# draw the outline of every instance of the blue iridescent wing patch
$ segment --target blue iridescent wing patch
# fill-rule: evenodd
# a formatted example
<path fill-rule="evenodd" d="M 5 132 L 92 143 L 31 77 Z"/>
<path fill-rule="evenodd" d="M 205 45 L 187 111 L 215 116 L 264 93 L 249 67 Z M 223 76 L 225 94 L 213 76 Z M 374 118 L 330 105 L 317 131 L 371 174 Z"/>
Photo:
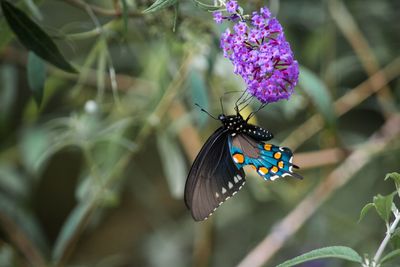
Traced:
<path fill-rule="evenodd" d="M 235 163 L 238 169 L 242 168 L 246 165 L 250 166 L 261 176 L 266 180 L 274 180 L 280 177 L 291 176 L 298 178 L 302 178 L 301 176 L 293 172 L 293 168 L 296 167 L 292 162 L 293 158 L 293 154 L 289 148 L 276 146 L 271 144 L 267 144 L 262 142 L 251 142 L 252 150 L 258 152 L 251 155 L 246 150 L 246 148 L 237 146 L 230 139 L 230 152 Z"/>

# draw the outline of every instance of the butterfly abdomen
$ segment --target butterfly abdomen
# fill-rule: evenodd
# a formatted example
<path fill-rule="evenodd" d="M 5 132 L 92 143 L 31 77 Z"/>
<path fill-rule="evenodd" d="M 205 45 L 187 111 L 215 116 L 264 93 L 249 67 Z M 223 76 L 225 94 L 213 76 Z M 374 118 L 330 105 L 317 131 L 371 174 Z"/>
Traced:
<path fill-rule="evenodd" d="M 246 124 L 245 128 L 243 129 L 243 133 L 244 133 L 253 139 L 257 141 L 267 141 L 272 139 L 273 138 L 273 134 L 267 130 L 263 129 L 265 128 L 260 127 L 250 124 Z"/>

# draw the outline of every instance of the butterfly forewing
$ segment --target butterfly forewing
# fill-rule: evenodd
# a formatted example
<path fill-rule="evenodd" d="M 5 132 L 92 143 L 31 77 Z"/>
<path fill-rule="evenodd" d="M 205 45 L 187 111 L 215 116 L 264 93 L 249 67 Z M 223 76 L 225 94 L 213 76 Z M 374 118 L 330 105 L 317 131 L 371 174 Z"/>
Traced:
<path fill-rule="evenodd" d="M 209 153 L 212 148 L 218 146 L 217 142 L 221 142 L 221 140 L 225 135 L 223 127 L 218 128 L 208 139 L 205 143 L 196 157 L 189 172 L 186 182 L 184 198 L 186 205 L 190 210 L 196 184 L 200 177 L 200 175 L 204 176 L 204 174 L 209 170 L 205 169 L 201 170 L 201 167 L 208 166 L 210 164 L 202 164 L 208 161 L 206 157 Z M 203 171 L 203 174 L 198 173 Z"/>
<path fill-rule="evenodd" d="M 243 169 L 238 169 L 233 160 L 230 153 L 229 134 L 222 126 L 210 136 L 196 158 L 189 173 L 186 183 L 185 190 L 185 202 L 187 206 L 191 211 L 193 218 L 198 221 L 206 219 L 219 205 L 239 190 L 245 182 L 245 175 Z"/>

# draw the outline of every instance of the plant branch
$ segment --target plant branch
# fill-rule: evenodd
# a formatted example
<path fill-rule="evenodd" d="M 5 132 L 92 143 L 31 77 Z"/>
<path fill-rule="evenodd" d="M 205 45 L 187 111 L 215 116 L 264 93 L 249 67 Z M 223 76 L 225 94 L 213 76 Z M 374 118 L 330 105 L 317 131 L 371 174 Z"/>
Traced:
<path fill-rule="evenodd" d="M 8 237 L 18 250 L 32 266 L 47 266 L 46 261 L 40 250 L 38 248 L 28 237 L 26 233 L 20 228 L 18 224 L 16 224 L 12 218 L 3 213 L 0 213 L 0 222 L 1 228 L 3 228 Z"/>
<path fill-rule="evenodd" d="M 397 226 L 400 221 L 400 215 L 398 211 L 396 210 L 395 214 L 394 212 L 395 218 L 395 219 L 388 229 L 385 237 L 379 247 L 373 259 L 373 266 L 379 266 L 378 264 L 381 257 L 387 245 L 391 238 L 391 237 Z"/>
<path fill-rule="evenodd" d="M 328 165 L 335 164 L 343 160 L 354 148 L 347 149 L 335 148 L 329 148 L 327 149 L 321 149 L 316 151 L 304 152 L 296 153 L 294 160 L 294 164 L 301 166 L 301 170 L 315 168 Z"/>
<path fill-rule="evenodd" d="M 199 133 L 195 127 L 191 123 L 187 123 L 184 127 L 182 127 L 178 133 L 179 139 L 183 147 L 187 157 L 192 161 L 194 161 L 196 157 L 202 146 L 201 139 Z M 172 121 L 175 121 L 183 118 L 188 112 L 185 108 L 181 101 L 175 100 L 173 104 L 169 110 L 169 115 Z"/>
<path fill-rule="evenodd" d="M 330 0 L 328 2 L 329 10 L 335 23 L 348 41 L 361 62 L 364 69 L 370 77 L 380 69 L 379 62 L 373 51 L 369 45 L 367 40 L 358 26 L 356 22 L 344 3 L 340 0 Z M 390 89 L 386 82 L 382 89 L 377 93 L 378 101 L 385 115 L 387 115 L 395 110 L 395 106 L 392 99 L 393 99 Z"/>
<path fill-rule="evenodd" d="M 118 92 L 118 84 L 116 78 L 116 72 L 114 67 L 112 58 L 110 54 L 107 42 L 107 40 L 104 34 L 103 27 L 94 13 L 93 9 L 89 5 L 85 5 L 85 9 L 100 33 L 101 38 L 105 48 L 105 52 L 107 57 L 108 63 L 108 69 L 111 87 L 115 103 L 118 108 L 121 106 L 119 97 Z M 98 85 L 100 96 L 102 92 L 100 84 L 104 86 L 104 81 L 102 78 L 99 85 L 98 83 Z"/>
<path fill-rule="evenodd" d="M 282 247 L 288 239 L 296 233 L 303 225 L 318 209 L 333 193 L 345 184 L 372 159 L 378 153 L 382 152 L 391 142 L 399 137 L 400 133 L 400 114 L 391 115 L 379 131 L 372 135 L 368 142 L 362 145 L 357 149 L 340 165 L 335 169 L 308 195 L 286 216 L 282 219 L 260 243 L 246 255 L 244 259 L 239 263 L 238 267 L 256 267 L 261 266 L 271 259 Z"/>

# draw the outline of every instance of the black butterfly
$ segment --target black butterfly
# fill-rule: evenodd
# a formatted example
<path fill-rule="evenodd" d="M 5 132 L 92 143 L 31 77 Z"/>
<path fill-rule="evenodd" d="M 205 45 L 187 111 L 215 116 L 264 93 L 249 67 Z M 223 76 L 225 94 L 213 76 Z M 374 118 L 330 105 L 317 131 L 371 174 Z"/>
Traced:
<path fill-rule="evenodd" d="M 237 110 L 237 115 L 227 116 L 222 114 L 217 117 L 224 124 L 214 132 L 208 139 L 197 156 L 189 172 L 185 187 L 185 204 L 191 211 L 193 218 L 197 221 L 205 220 L 226 200 L 237 193 L 245 183 L 245 174 L 243 168 L 244 165 L 249 165 L 261 175 L 266 180 L 271 180 L 289 175 L 302 179 L 302 177 L 292 171 L 293 167 L 298 168 L 296 165 L 292 164 L 292 153 L 290 149 L 269 144 L 266 144 L 262 141 L 267 141 L 273 138 L 272 133 L 260 127 L 248 123 L 249 115 L 245 121 Z"/>

